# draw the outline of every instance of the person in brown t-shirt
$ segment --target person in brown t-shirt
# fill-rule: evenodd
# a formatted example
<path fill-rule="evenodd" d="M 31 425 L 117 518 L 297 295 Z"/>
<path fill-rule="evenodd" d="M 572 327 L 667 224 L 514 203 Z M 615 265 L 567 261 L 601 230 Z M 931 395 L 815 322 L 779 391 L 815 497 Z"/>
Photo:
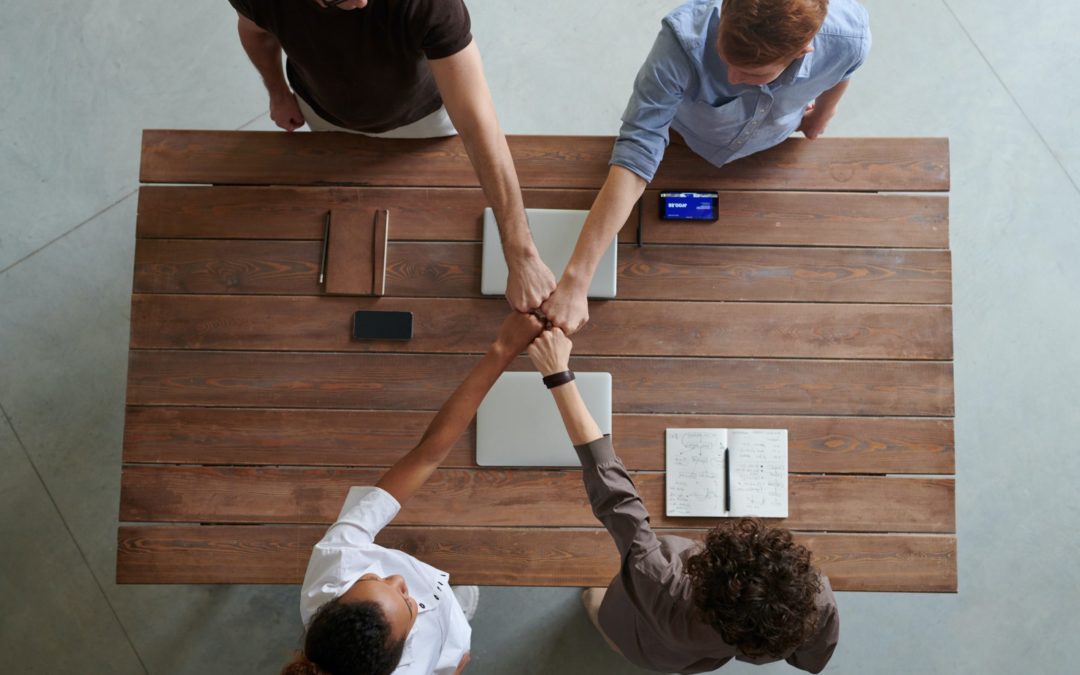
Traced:
<path fill-rule="evenodd" d="M 238 29 L 242 46 L 261 76 L 270 96 L 270 116 L 280 128 L 291 132 L 306 123 L 313 130 L 346 131 L 384 137 L 415 138 L 460 135 L 497 220 L 508 268 L 507 299 L 516 311 L 535 311 L 555 289 L 555 277 L 538 255 L 531 236 L 514 164 L 491 99 L 478 49 L 472 38 L 469 12 L 461 0 L 228 0 L 239 15 Z M 288 57 L 283 72 L 281 51 Z"/>
<path fill-rule="evenodd" d="M 572 343 L 557 327 L 540 334 L 529 348 L 529 356 L 549 387 L 582 465 L 583 482 L 595 517 L 601 521 L 613 539 L 621 559 L 620 569 L 607 588 L 586 589 L 582 598 L 590 619 L 611 647 L 637 666 L 663 672 L 694 673 L 714 670 L 734 659 L 757 664 L 783 660 L 802 670 L 819 673 L 830 659 L 839 639 L 839 615 L 828 579 L 812 566 L 810 551 L 794 542 L 790 532 L 751 519 L 729 520 L 710 531 L 702 542 L 672 535 L 658 535 L 651 529 L 648 512 L 621 460 L 616 456 L 610 435 L 603 435 L 585 405 L 568 367 Z"/>

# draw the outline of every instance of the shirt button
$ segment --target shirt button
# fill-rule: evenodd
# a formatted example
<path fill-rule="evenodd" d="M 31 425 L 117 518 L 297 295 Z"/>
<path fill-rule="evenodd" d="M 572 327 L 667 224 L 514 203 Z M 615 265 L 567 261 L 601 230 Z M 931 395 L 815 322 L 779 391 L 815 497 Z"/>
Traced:
<path fill-rule="evenodd" d="M 426 608 L 425 604 L 421 603 L 419 603 L 419 607 L 422 609 L 424 609 Z"/>

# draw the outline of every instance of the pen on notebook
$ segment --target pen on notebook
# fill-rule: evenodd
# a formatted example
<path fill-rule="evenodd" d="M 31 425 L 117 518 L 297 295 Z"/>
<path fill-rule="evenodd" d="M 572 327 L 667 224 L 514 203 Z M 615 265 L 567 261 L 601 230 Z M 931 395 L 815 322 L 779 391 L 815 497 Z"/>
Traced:
<path fill-rule="evenodd" d="M 331 218 L 331 211 L 327 211 L 324 220 L 324 233 L 318 281 L 321 285 L 325 282 L 325 278 L 327 259 L 329 241 Z"/>
<path fill-rule="evenodd" d="M 725 513 L 730 513 L 730 500 L 731 502 L 729 459 L 729 452 L 728 448 L 725 448 L 724 455 L 724 479 L 725 483 L 724 504 L 724 509 Z"/>

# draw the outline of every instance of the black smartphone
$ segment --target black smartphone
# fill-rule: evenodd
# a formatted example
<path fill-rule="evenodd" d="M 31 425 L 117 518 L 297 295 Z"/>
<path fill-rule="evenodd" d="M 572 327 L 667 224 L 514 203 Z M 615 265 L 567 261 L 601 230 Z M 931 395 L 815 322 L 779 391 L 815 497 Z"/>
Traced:
<path fill-rule="evenodd" d="M 355 313 L 353 324 L 353 338 L 357 340 L 408 340 L 412 338 L 412 313 L 395 311 L 368 311 L 362 310 Z"/>

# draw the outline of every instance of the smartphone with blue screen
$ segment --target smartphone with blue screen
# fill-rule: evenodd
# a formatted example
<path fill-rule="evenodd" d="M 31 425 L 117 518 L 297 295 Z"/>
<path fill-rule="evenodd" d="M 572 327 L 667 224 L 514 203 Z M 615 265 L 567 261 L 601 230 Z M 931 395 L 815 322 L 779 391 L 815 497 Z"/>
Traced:
<path fill-rule="evenodd" d="M 719 196 L 717 192 L 671 191 L 660 191 L 659 196 L 659 216 L 661 220 L 670 221 L 696 221 L 713 222 L 717 221 L 719 216 L 718 211 Z"/>

